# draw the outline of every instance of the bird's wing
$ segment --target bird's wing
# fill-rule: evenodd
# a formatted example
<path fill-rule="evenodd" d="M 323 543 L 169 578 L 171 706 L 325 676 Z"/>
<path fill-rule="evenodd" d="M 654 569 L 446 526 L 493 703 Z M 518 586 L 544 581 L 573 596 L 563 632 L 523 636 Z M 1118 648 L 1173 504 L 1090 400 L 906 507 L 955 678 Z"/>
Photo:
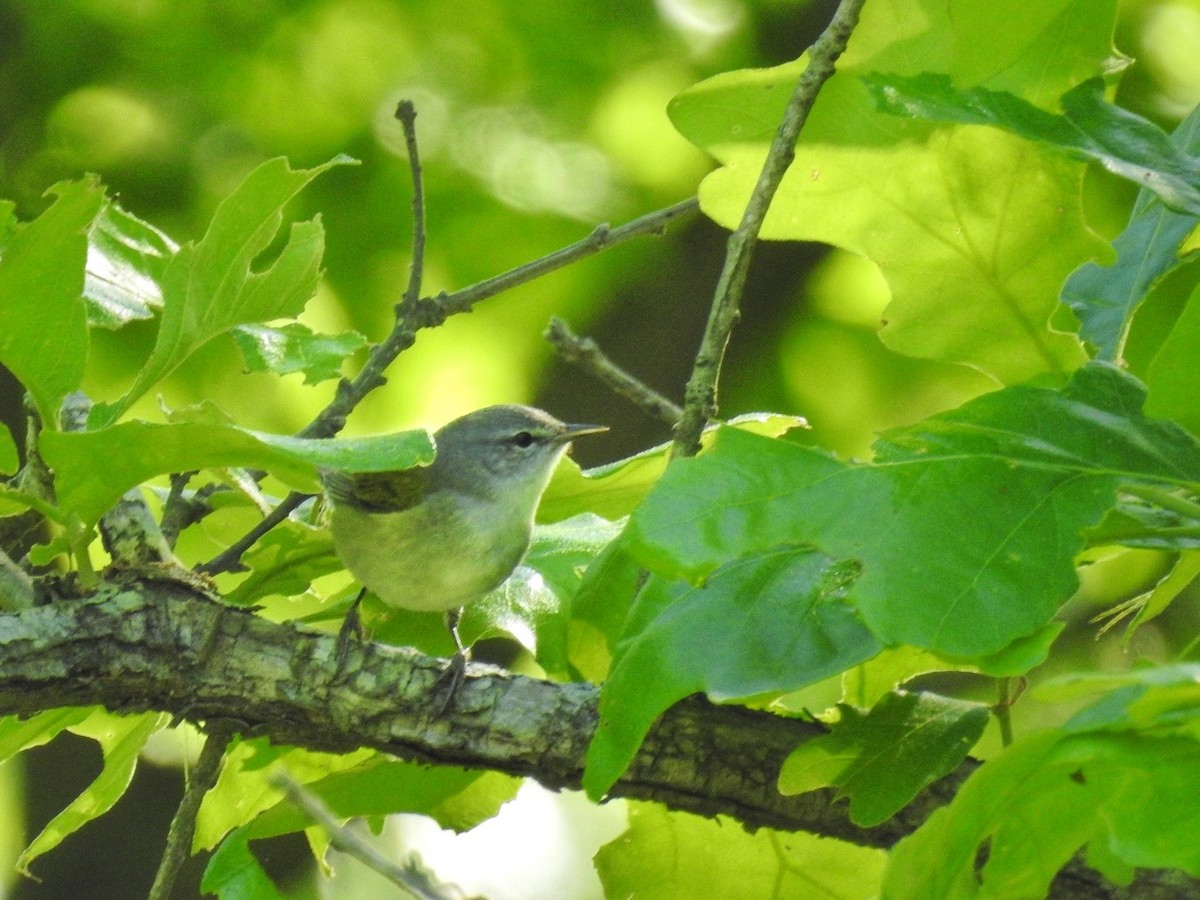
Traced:
<path fill-rule="evenodd" d="M 322 470 L 321 475 L 326 492 L 335 505 L 351 506 L 373 512 L 397 512 L 412 508 L 421 502 L 426 493 L 428 477 L 428 467 L 416 467 L 407 470 L 369 473 L 350 473 L 333 470 Z"/>

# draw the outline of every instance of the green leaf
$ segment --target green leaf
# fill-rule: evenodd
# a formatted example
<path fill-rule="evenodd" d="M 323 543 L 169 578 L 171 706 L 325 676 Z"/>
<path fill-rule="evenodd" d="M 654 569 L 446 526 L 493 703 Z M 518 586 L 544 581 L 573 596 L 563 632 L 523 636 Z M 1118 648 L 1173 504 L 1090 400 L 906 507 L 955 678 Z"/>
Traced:
<path fill-rule="evenodd" d="M 50 710 L 25 718 L 15 715 L 6 716 L 0 720 L 0 763 L 26 749 L 43 745 L 51 740 L 64 730 L 76 725 L 85 720 L 94 710 L 90 708 L 66 707 L 60 709 Z"/>
<path fill-rule="evenodd" d="M 1097 843 L 1100 855 L 1134 867 L 1179 868 L 1193 875 L 1200 874 L 1200 847 L 1194 839 L 1200 816 L 1200 744 L 1190 739 L 1126 734 L 1082 733 L 1068 736 L 1056 731 L 1043 731 L 1018 740 L 971 775 L 949 806 L 936 811 L 919 830 L 893 847 L 882 895 L 892 900 L 934 897 L 1044 897 L 1056 872 L 1080 849 Z M 977 875 L 979 852 L 987 847 L 987 862 Z"/>
<path fill-rule="evenodd" d="M 593 798 L 603 795 L 629 763 L 653 721 L 676 701 L 701 690 L 719 702 L 786 693 L 844 670 L 876 654 L 882 647 L 863 625 L 850 600 L 858 570 L 856 564 L 835 561 L 809 548 L 783 547 L 735 561 L 712 574 L 701 589 L 652 577 L 641 591 L 628 618 L 599 701 L 600 722 L 588 753 L 583 786 Z"/>
<path fill-rule="evenodd" d="M 582 514 L 564 521 L 535 528 L 530 549 L 523 562 L 502 586 L 466 609 L 463 619 L 464 633 L 486 636 L 493 629 L 511 636 L 529 651 L 546 672 L 556 677 L 567 678 L 571 674 L 567 656 L 568 624 L 572 615 L 571 600 L 578 590 L 583 570 L 599 551 L 618 535 L 621 527 L 592 514 Z"/>
<path fill-rule="evenodd" d="M 1135 312 L 1153 286 L 1184 263 L 1185 258 L 1180 255 L 1181 244 L 1197 227 L 1196 215 L 1171 211 L 1154 192 L 1144 186 L 1139 193 L 1126 228 L 1113 242 L 1117 260 L 1110 267 L 1088 262 L 1072 273 L 1063 287 L 1062 300 L 1075 311 L 1081 323 L 1080 335 L 1096 347 L 1098 359 L 1113 361 L 1120 359 L 1129 326 Z M 1171 141 L 1181 152 L 1200 156 L 1200 109 L 1199 105 L 1172 134 Z"/>
<path fill-rule="evenodd" d="M 917 0 L 902 8 L 868 4 L 837 71 L 816 101 L 790 167 L 764 223 L 763 238 L 823 241 L 865 256 L 878 265 L 893 294 L 880 338 L 900 353 L 970 365 L 1007 384 L 1044 372 L 1064 373 L 1085 359 L 1077 338 L 1050 327 L 1062 281 L 1084 261 L 1105 253 L 1104 246 L 1087 228 L 1080 203 L 1083 166 L 1057 153 L 994 129 L 944 128 L 887 115 L 876 108 L 861 77 L 872 72 L 949 71 L 957 81 L 988 79 L 988 87 L 1058 93 L 1099 71 L 1111 54 L 1112 2 L 1063 0 L 1031 7 L 972 0 L 949 7 L 934 0 Z M 700 187 L 701 208 L 721 224 L 733 228 L 741 216 L 789 94 L 804 65 L 803 61 L 776 69 L 722 74 L 686 90 L 669 107 L 672 120 L 683 134 L 723 163 Z"/>
<path fill-rule="evenodd" d="M 670 811 L 656 804 L 630 803 L 630 828 L 599 851 L 594 860 L 607 897 L 635 897 L 639 900 L 676 900 L 680 898 L 776 898 L 793 897 L 808 900 L 868 900 L 877 896 L 886 855 L 883 851 L 803 833 L 782 833 L 763 828 L 751 833 L 725 817 L 711 819 Z"/>
<path fill-rule="evenodd" d="M 568 457 L 560 462 L 538 508 L 538 522 L 555 522 L 580 513 L 592 513 L 610 520 L 616 520 L 629 514 L 641 501 L 665 469 L 670 455 L 670 443 L 664 443 L 624 459 L 584 471 Z M 801 417 L 778 414 L 750 414 L 736 417 L 725 424 L 753 433 L 775 437 L 797 428 L 807 428 L 807 422 Z M 710 445 L 715 433 L 710 429 L 702 436 L 702 446 Z"/>
<path fill-rule="evenodd" d="M 333 548 L 331 539 L 327 531 L 314 529 L 288 520 L 264 536 L 242 557 L 242 563 L 250 569 L 250 574 L 233 589 L 224 594 L 224 599 L 231 604 L 249 606 L 259 604 L 265 599 L 272 596 L 292 597 L 307 592 L 316 578 L 344 568 Z"/>
<path fill-rule="evenodd" d="M 339 818 L 413 813 L 430 816 L 443 828 L 464 832 L 495 816 L 503 805 L 514 798 L 521 783 L 520 779 L 497 772 L 482 772 L 445 767 L 432 768 L 426 765 L 398 761 L 384 754 L 373 754 L 370 758 L 354 766 L 311 781 L 304 786 L 323 802 Z M 290 803 L 282 802 L 262 813 L 249 828 L 253 837 L 265 837 L 297 831 L 312 824 L 310 819 Z"/>
<path fill-rule="evenodd" d="M 59 408 L 64 397 L 79 387 L 84 373 L 88 346 L 85 308 L 82 300 L 88 229 L 106 202 L 102 188 L 94 178 L 62 183 L 51 189 L 57 198 L 51 207 L 34 221 L 16 226 L 11 203 L 0 203 L 0 231 L 9 233 L 0 264 L 0 360 L 29 391 L 47 428 L 57 429 Z"/>
<path fill-rule="evenodd" d="M 1111 509 L 1118 483 L 1141 480 L 1194 487 L 1200 483 L 1200 450 L 1195 439 L 1172 424 L 1147 419 L 1139 412 L 1145 389 L 1131 376 L 1111 366 L 1094 362 L 1080 371 L 1063 392 L 1023 385 L 984 395 L 956 410 L 887 434 L 879 441 L 874 465 L 850 465 L 806 448 L 723 429 L 709 454 L 674 462 L 630 521 L 626 534 L 628 549 L 639 562 L 662 575 L 699 581 L 729 560 L 788 541 L 812 543 L 831 556 L 861 560 L 864 573 L 853 595 L 868 626 L 886 644 L 908 644 L 971 660 L 991 654 L 1043 626 L 1077 585 L 1073 559 L 1083 546 L 1082 533 Z"/>
<path fill-rule="evenodd" d="M 286 896 L 279 891 L 249 849 L 249 837 L 247 829 L 243 828 L 233 832 L 225 839 L 207 863 L 200 887 L 203 892 L 216 895 L 221 900 L 286 900 Z"/>
<path fill-rule="evenodd" d="M 568 652 L 571 665 L 586 679 L 600 684 L 606 677 L 610 668 L 612 655 L 640 584 L 640 567 L 624 548 L 622 540 L 614 540 L 589 563 L 573 601 L 571 629 L 568 642 Z"/>
<path fill-rule="evenodd" d="M 385 471 L 427 464 L 433 460 L 433 445 L 429 434 L 422 430 L 348 440 L 313 440 L 265 434 L 216 424 L 127 422 L 96 431 L 43 434 L 41 449 L 54 474 L 59 505 L 76 513 L 87 524 L 96 522 L 125 491 L 158 474 L 214 467 L 250 467 L 266 469 L 306 490 L 317 490 L 316 467 L 364 471 Z"/>
<path fill-rule="evenodd" d="M 868 75 L 864 78 L 879 109 L 892 115 L 970 125 L 986 125 L 1004 129 L 1029 140 L 1044 142 L 1079 157 L 1096 161 L 1115 174 L 1157 194 L 1164 203 L 1176 211 L 1200 215 L 1200 162 L 1172 143 L 1168 135 L 1150 121 L 1104 101 L 1104 80 L 1095 77 L 1071 89 L 1060 98 L 1064 116 L 1056 116 L 1013 94 L 976 87 L 964 90 L 955 88 L 947 74 L 928 72 L 912 77 L 881 74 Z"/>
<path fill-rule="evenodd" d="M 335 335 L 324 335 L 315 333 L 301 323 L 295 322 L 279 327 L 271 327 L 263 325 L 243 325 L 232 329 L 232 334 L 241 352 L 249 372 L 273 372 L 280 375 L 303 373 L 305 384 L 316 384 L 326 380 L 340 377 L 342 364 L 347 357 L 368 344 L 364 336 L 353 331 Z"/>
<path fill-rule="evenodd" d="M 1200 708 L 1200 663 L 1180 663 L 1169 665 L 1145 667 L 1122 673 L 1084 672 L 1067 673 L 1044 682 L 1034 690 L 1038 700 L 1057 702 L 1072 701 L 1095 696 L 1096 700 L 1077 712 L 1065 727 L 1066 731 L 1175 729 L 1181 728 L 1200 735 L 1195 717 Z"/>
<path fill-rule="evenodd" d="M 801 793 L 832 785 L 839 788 L 839 794 L 850 797 L 850 818 L 857 826 L 870 827 L 884 822 L 911 801 L 920 790 L 952 771 L 959 765 L 981 735 L 989 717 L 987 706 L 926 693 L 899 692 L 888 693 L 866 714 L 851 706 L 840 705 L 841 717 L 828 735 L 805 742 L 785 760 L 779 778 L 780 792 L 786 795 Z"/>
<path fill-rule="evenodd" d="M 0 424 L 0 473 L 5 474 L 15 473 L 19 465 L 19 451 L 7 425 Z"/>
<path fill-rule="evenodd" d="M 306 785 L 344 769 L 353 768 L 376 756 L 375 752 L 364 749 L 344 754 L 331 754 L 297 748 L 273 746 L 265 739 L 239 740 L 227 750 L 216 785 L 205 795 L 198 813 L 192 851 L 196 852 L 213 848 L 229 833 L 253 821 L 262 813 L 275 807 L 283 801 L 283 794 L 271 781 L 271 774 L 275 765 L 283 766 L 293 780 Z M 285 809 L 292 810 L 291 805 L 284 803 Z M 254 831 L 253 836 L 267 836 Z"/>
<path fill-rule="evenodd" d="M 125 396 L 115 403 L 93 407 L 92 427 L 107 426 L 128 409 L 132 403 L 209 340 L 235 326 L 297 315 L 317 289 L 325 237 L 319 218 L 291 225 L 289 238 L 268 266 L 255 269 L 255 265 L 279 232 L 284 206 L 315 177 L 333 166 L 351 162 L 347 157 L 339 157 L 313 169 L 293 171 L 281 157 L 258 166 L 218 208 L 202 241 L 185 244 L 169 261 L 162 280 L 163 314 L 154 350 Z"/>
<path fill-rule="evenodd" d="M 1195 360 L 1200 357 L 1200 284 L 1190 294 L 1175 325 L 1151 362 L 1147 375 L 1147 381 L 1151 388 L 1147 409 L 1158 415 L 1174 419 L 1190 429 L 1200 430 L 1200 403 L 1196 402 L 1200 394 L 1200 367 L 1195 366 Z"/>
<path fill-rule="evenodd" d="M 98 741 L 103 757 L 103 770 L 83 793 L 51 820 L 22 853 L 16 864 L 17 870 L 29 876 L 28 867 L 35 859 L 58 846 L 65 838 L 89 822 L 105 813 L 119 800 L 131 782 L 140 751 L 149 737 L 167 724 L 168 716 L 161 714 L 147 714 L 129 717 L 120 717 L 98 709 L 81 723 L 70 726 L 70 730 Z"/>
<path fill-rule="evenodd" d="M 179 248 L 167 235 L 123 209 L 116 202 L 110 202 L 94 221 L 88 233 L 88 252 L 83 296 L 86 302 L 89 325 L 114 329 L 134 320 L 151 318 L 162 303 L 161 285 L 169 261 Z"/>

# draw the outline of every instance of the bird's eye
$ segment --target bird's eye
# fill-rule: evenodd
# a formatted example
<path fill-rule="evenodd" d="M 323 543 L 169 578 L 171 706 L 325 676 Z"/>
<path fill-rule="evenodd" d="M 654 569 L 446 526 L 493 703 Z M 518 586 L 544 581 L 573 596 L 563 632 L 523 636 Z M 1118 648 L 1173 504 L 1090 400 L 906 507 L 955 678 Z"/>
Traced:
<path fill-rule="evenodd" d="M 527 431 L 522 431 L 513 436 L 513 442 L 516 446 L 523 449 L 531 446 L 534 442 L 534 438 L 532 434 Z"/>

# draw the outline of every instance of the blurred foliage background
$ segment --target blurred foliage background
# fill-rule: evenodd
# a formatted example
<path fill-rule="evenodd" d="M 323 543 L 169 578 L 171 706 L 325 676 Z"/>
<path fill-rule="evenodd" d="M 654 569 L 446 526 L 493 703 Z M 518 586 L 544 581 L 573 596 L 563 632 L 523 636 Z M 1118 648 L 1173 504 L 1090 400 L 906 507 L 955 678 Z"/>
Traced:
<path fill-rule="evenodd" d="M 383 337 L 408 274 L 411 187 L 401 131 L 391 114 L 399 98 L 415 100 L 429 211 L 425 293 L 465 286 L 553 251 L 606 221 L 615 224 L 690 196 L 711 163 L 672 130 L 664 108 L 674 93 L 715 72 L 792 60 L 817 35 L 836 5 L 831 0 L 479 1 L 461 6 L 416 0 L 0 0 L 0 192 L 28 219 L 48 205 L 43 192 L 58 180 L 96 171 L 124 206 L 182 241 L 201 235 L 215 206 L 254 164 L 279 154 L 304 167 L 346 152 L 362 162 L 323 175 L 302 197 L 295 216 L 322 215 L 327 231 L 326 280 L 304 317 L 313 328 Z M 597 339 L 612 357 L 670 396 L 680 397 L 721 263 L 725 234 L 698 215 L 659 240 L 642 238 L 490 301 L 421 338 L 350 421 L 349 433 L 374 433 L 419 424 L 435 425 L 488 402 L 533 401 L 568 419 L 609 423 L 613 432 L 578 448 L 581 463 L 603 462 L 667 438 L 666 429 L 556 362 L 540 333 L 553 313 Z M 847 455 L 865 455 L 875 432 L 954 405 L 990 384 L 970 371 L 899 357 L 874 338 L 887 290 L 869 263 L 813 245 L 762 245 L 725 369 L 722 415 L 765 409 L 808 416 L 814 441 Z M 179 770 L 146 767 L 114 813 L 74 837 L 38 870 L 45 883 L 22 880 L 13 897 L 144 896 L 180 786 Z M 1121 81 L 1118 102 L 1171 128 L 1200 98 L 1200 0 L 1126 0 L 1116 38 L 1117 48 L 1137 61 Z M 298 376 L 246 375 L 231 340 L 211 343 L 173 377 L 163 398 L 170 407 L 210 399 L 248 427 L 286 433 L 303 426 L 329 398 L 333 383 L 306 387 Z M 89 777 L 96 760 L 77 758 L 83 744 L 57 743 L 29 761 L 24 829 L 33 834 Z M 96 400 L 118 397 L 148 351 L 155 327 L 149 322 L 94 336 L 86 388 Z M 1089 183 L 1096 228 L 1109 237 L 1121 228 L 1132 195 L 1099 172 Z M 0 781 L 8 828 L 20 826 L 18 789 L 10 774 Z M 158 417 L 153 399 L 134 413 Z"/>

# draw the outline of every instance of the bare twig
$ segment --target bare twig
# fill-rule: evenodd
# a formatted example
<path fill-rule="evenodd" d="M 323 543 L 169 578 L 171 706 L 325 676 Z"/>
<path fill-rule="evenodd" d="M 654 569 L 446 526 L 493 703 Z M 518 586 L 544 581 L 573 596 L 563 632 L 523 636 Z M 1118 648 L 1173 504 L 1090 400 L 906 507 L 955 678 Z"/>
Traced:
<path fill-rule="evenodd" d="M 240 562 L 242 555 L 262 537 L 282 522 L 311 495 L 292 491 L 261 520 L 240 538 L 215 557 L 207 562 L 194 567 L 195 571 L 211 575 L 227 572 L 240 571 L 244 568 Z"/>
<path fill-rule="evenodd" d="M 403 321 L 406 317 L 406 309 L 417 304 L 421 296 L 426 240 L 426 223 L 422 168 L 420 161 L 415 127 L 416 111 L 411 100 L 401 100 L 395 112 L 395 117 L 401 122 L 405 138 L 413 187 L 412 209 L 413 221 L 413 242 L 409 282 L 397 313 L 398 320 Z"/>
<path fill-rule="evenodd" d="M 348 828 L 340 824 L 334 815 L 319 798 L 296 782 L 281 770 L 272 776 L 272 783 L 283 792 L 288 799 L 328 832 L 333 847 L 355 858 L 399 887 L 421 900 L 459 900 L 465 895 L 457 888 L 437 882 L 429 872 L 425 871 L 414 856 L 403 865 L 396 864 Z"/>
<path fill-rule="evenodd" d="M 565 321 L 558 317 L 552 317 L 544 334 L 545 338 L 564 360 L 579 367 L 603 383 L 620 396 L 628 400 L 649 414 L 674 427 L 679 422 L 682 412 L 681 408 L 668 398 L 660 394 L 613 362 L 598 346 L 593 339 L 577 336 Z"/>
<path fill-rule="evenodd" d="M 180 869 L 190 854 L 195 831 L 196 819 L 204 795 L 216 784 L 225 750 L 235 733 L 231 722 L 219 720 L 210 724 L 204 746 L 196 765 L 191 771 L 183 797 L 169 828 L 166 846 L 152 887 L 148 896 L 149 900 L 168 900 Z"/>
<path fill-rule="evenodd" d="M 736 319 L 753 250 L 766 213 L 784 175 L 794 158 L 795 144 L 820 89 L 833 73 L 836 61 L 842 53 L 856 24 L 864 0 L 841 0 L 833 19 L 811 48 L 809 64 L 797 83 L 738 227 L 728 239 L 725 264 L 716 288 L 705 333 L 686 390 L 682 420 L 676 429 L 672 456 L 690 456 L 698 452 L 703 428 L 717 413 L 717 382 L 729 336 Z"/>

